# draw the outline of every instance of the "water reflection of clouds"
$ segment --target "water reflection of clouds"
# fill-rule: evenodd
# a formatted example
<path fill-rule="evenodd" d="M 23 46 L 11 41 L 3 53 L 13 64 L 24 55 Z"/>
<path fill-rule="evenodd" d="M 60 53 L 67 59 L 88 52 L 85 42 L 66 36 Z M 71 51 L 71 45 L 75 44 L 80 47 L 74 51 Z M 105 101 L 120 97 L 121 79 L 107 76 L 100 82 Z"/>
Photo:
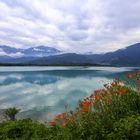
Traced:
<path fill-rule="evenodd" d="M 102 77 L 109 77 L 113 74 L 121 73 L 132 70 L 134 68 L 123 68 L 105 67 L 92 67 L 84 68 L 80 67 L 82 68 L 70 68 L 66 70 L 62 69 L 58 70 L 53 69 L 55 70 L 41 71 L 28 71 L 10 72 L 0 72 L 0 85 L 8 85 L 12 83 L 19 83 L 25 81 L 33 84 L 37 84 L 41 85 L 50 84 L 56 82 L 62 78 L 71 78 L 80 77 L 84 77 L 88 78 L 101 76 Z"/>
<path fill-rule="evenodd" d="M 19 106 L 23 108 L 24 110 L 28 110 L 41 105 L 44 106 L 59 106 L 60 102 L 61 101 L 65 101 L 65 103 L 67 102 L 70 104 L 72 100 L 76 102 L 80 98 L 88 96 L 91 92 L 92 90 L 97 89 L 100 87 L 100 84 L 96 84 L 102 79 L 103 81 L 103 78 L 97 77 L 99 78 L 94 78 L 90 79 L 82 78 L 78 77 L 80 78 L 69 79 L 65 78 L 60 80 L 55 83 L 46 85 L 42 85 L 33 84 L 25 82 L 12 84 L 5 86 L 4 85 L 0 87 L 1 92 L 0 95 L 1 107 L 9 107 L 8 104 L 10 101 L 10 106 Z M 108 79 L 104 78 L 104 81 L 108 81 Z M 7 106 L 6 104 L 7 102 Z"/>
<path fill-rule="evenodd" d="M 1 84 L 9 79 L 9 80 L 12 79 L 17 80 L 21 80 L 24 76 L 20 74 L 9 74 L 7 75 L 0 75 L 0 82 Z"/>
<path fill-rule="evenodd" d="M 135 67 L 90 67 L 87 69 L 92 70 L 96 70 L 105 72 L 116 73 L 122 72 L 131 71 L 137 68 Z"/>
<path fill-rule="evenodd" d="M 4 80 L 5 82 L 6 77 L 4 76 L 0 76 L 0 82 L 1 84 Z"/>
<path fill-rule="evenodd" d="M 34 84 L 44 85 L 45 84 L 53 83 L 60 79 L 60 77 L 55 76 L 51 76 L 47 74 L 41 74 L 41 72 L 38 72 L 34 73 L 13 73 L 15 74 L 9 73 L 0 73 L 0 85 L 8 85 L 14 83 L 22 83 L 23 81 L 28 82 Z"/>

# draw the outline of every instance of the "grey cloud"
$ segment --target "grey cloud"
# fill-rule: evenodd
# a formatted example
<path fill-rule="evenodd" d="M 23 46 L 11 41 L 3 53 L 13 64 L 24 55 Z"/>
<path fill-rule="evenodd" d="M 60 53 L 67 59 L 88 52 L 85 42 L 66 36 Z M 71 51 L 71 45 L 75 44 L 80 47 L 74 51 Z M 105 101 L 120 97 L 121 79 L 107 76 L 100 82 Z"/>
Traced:
<path fill-rule="evenodd" d="M 17 0 L 0 0 L 0 7 L 0 44 L 11 45 L 15 45 L 15 47 L 22 47 L 22 48 L 31 46 L 44 45 L 55 47 L 64 51 L 69 52 L 99 52 L 112 51 L 126 46 L 133 43 L 140 41 L 139 35 L 140 31 L 140 15 L 139 17 L 140 9 L 140 2 L 137 0 L 110 0 L 106 1 L 102 0 L 62 0 L 58 2 L 57 0 L 23 0 L 25 1 Z"/>

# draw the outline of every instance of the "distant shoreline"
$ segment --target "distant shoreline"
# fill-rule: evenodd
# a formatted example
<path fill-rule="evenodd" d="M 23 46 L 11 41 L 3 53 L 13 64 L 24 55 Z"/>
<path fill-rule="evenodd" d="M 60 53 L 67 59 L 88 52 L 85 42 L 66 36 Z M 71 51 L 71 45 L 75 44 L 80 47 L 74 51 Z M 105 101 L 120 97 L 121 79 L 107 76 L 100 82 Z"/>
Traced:
<path fill-rule="evenodd" d="M 27 67 L 32 66 L 49 66 L 47 67 L 51 66 L 55 66 L 53 67 L 60 66 L 60 67 L 63 66 L 67 67 L 74 66 L 72 67 L 81 66 L 89 67 L 94 66 L 98 66 L 102 67 L 107 66 L 111 67 L 114 65 L 108 65 L 94 64 L 63 64 L 65 65 L 61 64 L 63 65 L 55 64 L 51 65 L 47 65 L 39 64 L 41 65 L 37 64 L 9 64 L 11 63 L 7 64 L 1 64 L 0 62 L 0 67 L 5 66 L 29 66 Z"/>

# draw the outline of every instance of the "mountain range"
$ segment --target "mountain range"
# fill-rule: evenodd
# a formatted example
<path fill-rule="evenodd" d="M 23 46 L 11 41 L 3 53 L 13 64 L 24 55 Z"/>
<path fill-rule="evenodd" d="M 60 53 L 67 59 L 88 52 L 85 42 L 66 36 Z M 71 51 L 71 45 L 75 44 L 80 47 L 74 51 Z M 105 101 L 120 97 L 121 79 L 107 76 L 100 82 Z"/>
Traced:
<path fill-rule="evenodd" d="M 13 64 L 36 65 L 103 65 L 122 66 L 140 66 L 140 43 L 135 43 L 137 44 L 131 45 L 123 49 L 119 49 L 119 50 L 113 52 L 109 52 L 104 54 L 85 54 L 69 53 L 65 53 L 57 49 L 51 47 L 45 46 L 41 46 L 33 47 L 25 49 L 18 49 L 13 47 L 2 45 L 4 46 L 0 46 L 0 61 L 1 65 L 6 64 L 15 65 Z"/>
<path fill-rule="evenodd" d="M 57 50 L 57 49 L 46 46 L 41 46 L 33 47 L 25 49 L 19 49 L 12 47 L 4 45 L 2 46 L 0 46 L 0 56 L 3 56 L 16 57 L 14 58 L 19 57 L 42 57 L 51 55 L 55 55 L 61 52 L 62 51 Z"/>
<path fill-rule="evenodd" d="M 62 52 L 54 48 L 53 48 L 46 46 L 41 46 L 33 47 L 25 49 L 19 49 L 12 47 L 4 45 L 0 46 L 0 63 L 26 63 L 31 61 L 32 60 L 43 57 L 47 57 L 48 56 L 61 54 Z"/>

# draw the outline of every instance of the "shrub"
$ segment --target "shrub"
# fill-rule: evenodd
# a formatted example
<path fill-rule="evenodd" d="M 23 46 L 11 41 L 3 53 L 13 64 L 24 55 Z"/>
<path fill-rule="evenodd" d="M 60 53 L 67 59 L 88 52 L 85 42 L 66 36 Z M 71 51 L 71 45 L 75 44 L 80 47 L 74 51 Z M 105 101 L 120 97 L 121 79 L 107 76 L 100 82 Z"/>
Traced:
<path fill-rule="evenodd" d="M 118 140 L 124 139 L 131 140 L 139 140 L 140 138 L 140 115 L 134 115 L 121 119 L 113 124 L 113 128 L 112 132 L 108 134 L 106 138 L 109 140 L 115 140 L 113 139 Z"/>
<path fill-rule="evenodd" d="M 24 119 L 26 120 L 10 121 L 4 122 L 0 124 L 0 140 L 4 140 L 8 139 L 13 140 L 29 140 L 34 139 L 38 140 L 42 138 L 43 136 L 43 138 L 47 135 L 46 132 L 46 127 L 42 124 L 35 123 L 33 122 L 29 119 Z"/>
<path fill-rule="evenodd" d="M 15 120 L 15 116 L 20 110 L 14 107 L 13 108 L 9 108 L 5 110 L 5 114 L 8 118 L 9 117 L 10 120 Z"/>

